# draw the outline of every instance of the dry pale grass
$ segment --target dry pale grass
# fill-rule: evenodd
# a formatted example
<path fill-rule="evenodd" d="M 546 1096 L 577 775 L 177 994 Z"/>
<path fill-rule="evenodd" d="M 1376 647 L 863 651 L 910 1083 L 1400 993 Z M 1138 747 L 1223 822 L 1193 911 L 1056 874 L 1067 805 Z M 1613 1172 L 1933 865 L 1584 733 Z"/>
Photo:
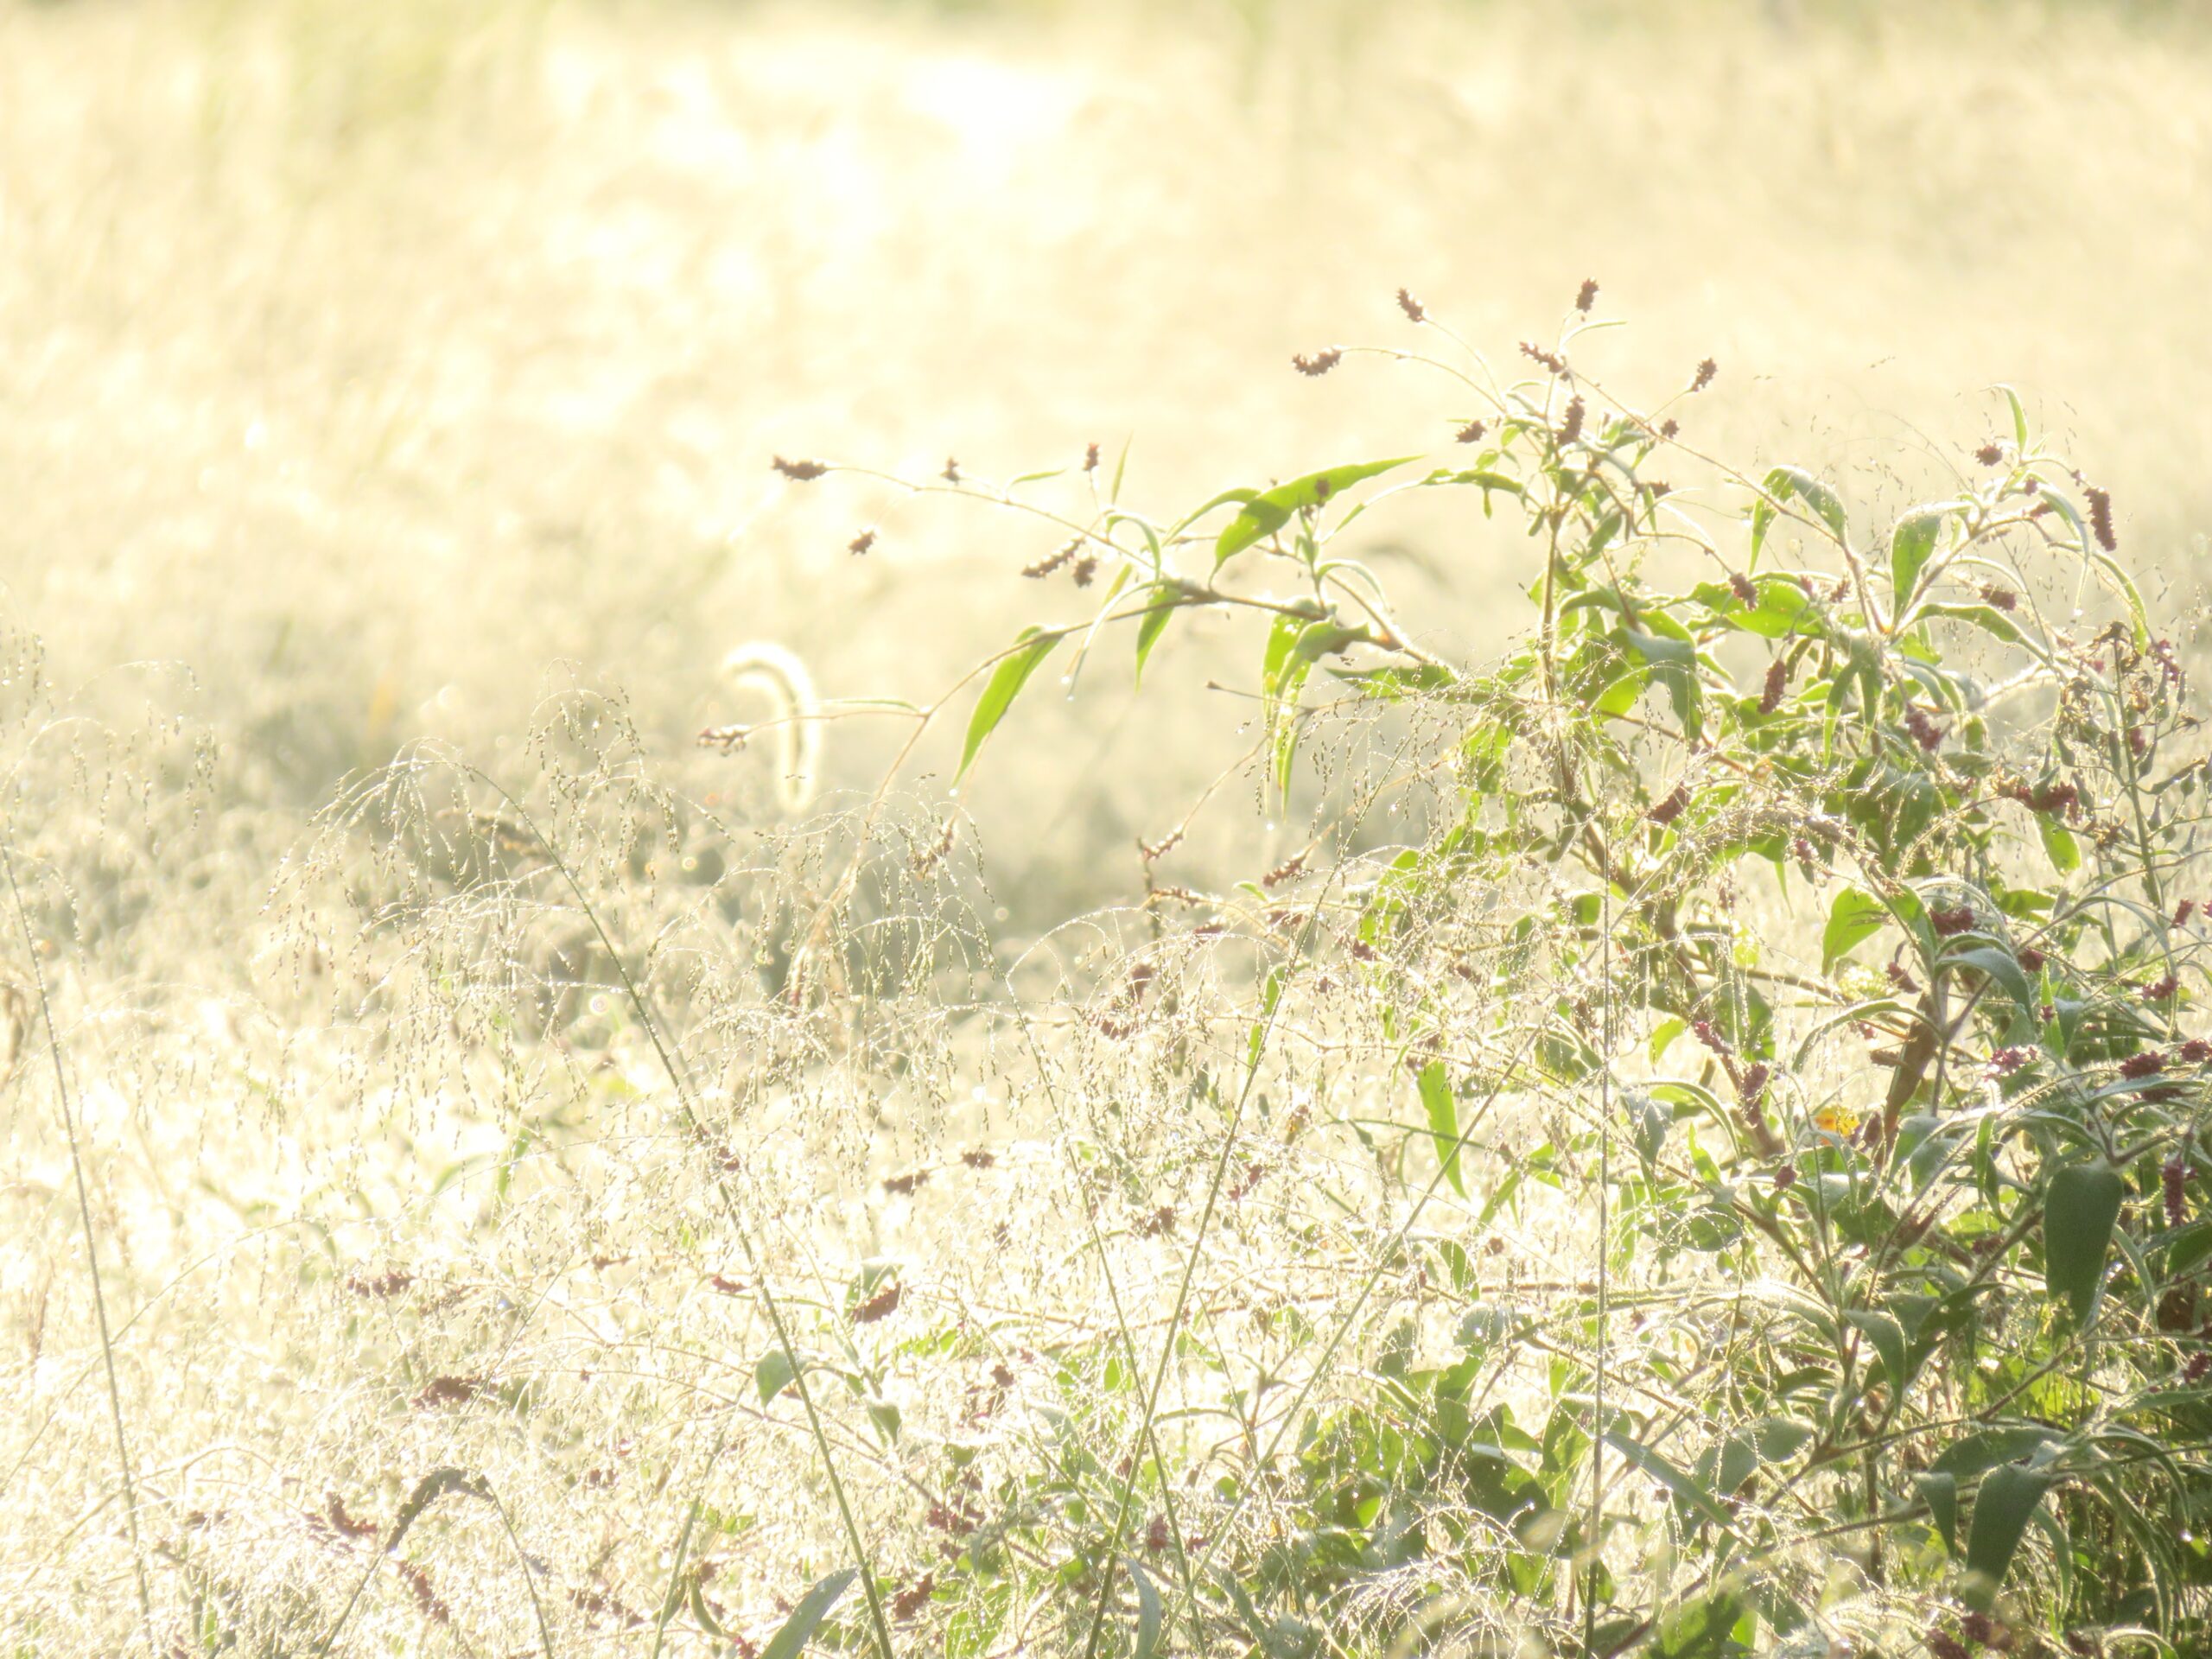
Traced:
<path fill-rule="evenodd" d="M 1118 668 L 1008 722 L 942 852 L 950 751 L 931 750 L 887 818 L 839 1019 L 796 1018 L 778 995 L 791 930 L 851 855 L 848 823 L 779 827 L 765 760 L 691 747 L 700 726 L 756 711 L 716 671 L 740 640 L 785 641 L 830 693 L 925 696 L 1070 592 L 1018 579 L 1050 534 L 841 480 L 800 493 L 767 472 L 773 452 L 1003 478 L 1134 435 L 1130 490 L 1172 511 L 1226 484 L 1448 442 L 1433 393 L 1373 364 L 1309 384 L 1287 365 L 1412 286 L 1478 339 L 1515 339 L 1592 273 L 1639 322 L 1634 361 L 1724 365 L 1694 415 L 1717 447 L 1847 468 L 1868 439 L 1980 437 L 1993 378 L 2028 388 L 2122 502 L 2122 535 L 2180 582 L 2212 514 L 2197 282 L 2212 241 L 2212 46 L 2181 29 L 1994 9 L 1881 23 L 1682 9 L 1659 17 L 1342 5 L 958 19 L 816 8 L 221 5 L 0 9 L 0 569 L 7 581 L 6 832 L 24 874 L 26 942 L 8 947 L 0 1313 L 20 1419 L 0 1437 L 0 1623 L 25 1654 L 112 1651 L 138 1630 L 141 1562 L 163 1643 L 234 1630 L 250 1651 L 643 1651 L 686 1551 L 731 1626 L 759 1637 L 840 1548 L 821 1463 L 790 1398 L 761 1400 L 764 1281 L 854 1376 L 827 1429 L 886 1575 L 911 1592 L 968 1509 L 1127 1436 L 1127 1379 L 1109 1366 L 1122 1305 L 1156 1332 L 1214 1146 L 1181 1066 L 1243 1052 L 1244 961 L 1181 931 L 1154 969 L 1179 998 L 1148 1046 L 1115 1046 L 1142 918 L 1041 925 L 1135 886 L 1132 837 L 1163 830 L 1236 742 L 1211 709 L 1182 746 L 1131 740 L 1227 666 L 1202 628 L 1162 649 L 1141 722 Z M 1284 1358 L 1382 1259 L 1358 1209 L 1392 1179 L 1344 1125 L 1394 1079 L 1351 994 L 1307 1011 L 1324 1043 L 1270 1075 L 1235 1214 L 1198 1266 L 1197 1332 L 1222 1353 Z M 1520 544 L 1478 523 L 1402 515 L 1369 543 L 1437 640 L 1485 651 Z M 125 1524 L 41 976 L 83 1135 L 142 1534 Z M 967 1617 L 994 1653 L 1055 1638 L 1039 1599 L 924 1607 L 933 1637 Z M 446 1465 L 498 1498 L 448 1493 L 397 1567 L 366 1539 Z M 577 899 L 586 897 L 687 1048 L 663 1069 Z M 1046 1033 L 971 1014 L 1007 973 L 1091 1012 Z M 1507 1271 L 1541 1281 L 1576 1223 L 1539 1203 L 1516 1227 Z M 1243 874 L 1283 850 L 1226 791 L 1213 848 Z M 891 740 L 841 721 L 825 765 L 835 787 L 873 783 Z M 1334 1135 L 1305 1139 L 1303 1108 L 1325 1080 L 1342 1090 Z M 452 756 L 498 772 L 546 826 L 532 831 Z M 1247 1434 L 1215 1404 L 1177 1433 Z M 1498 1156 L 1548 1127 L 1500 1120 Z M 683 1614 L 668 1648 L 709 1651 Z"/>

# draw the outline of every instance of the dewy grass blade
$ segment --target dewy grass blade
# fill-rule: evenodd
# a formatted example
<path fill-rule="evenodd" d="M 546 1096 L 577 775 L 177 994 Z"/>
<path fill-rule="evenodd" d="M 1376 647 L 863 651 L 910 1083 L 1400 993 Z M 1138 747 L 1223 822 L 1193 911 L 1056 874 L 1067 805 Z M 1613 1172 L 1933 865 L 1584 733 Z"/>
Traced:
<path fill-rule="evenodd" d="M 137 1488 L 125 1429 L 104 1288 L 99 1269 L 96 1238 L 77 1121 L 72 1106 L 67 1069 L 46 977 L 16 868 L 12 834 L 0 837 L 0 850 L 47 1039 L 68 1148 L 96 1318 L 109 1408 L 143 1633 L 149 1652 L 156 1650 L 152 1600 L 140 1535 Z"/>

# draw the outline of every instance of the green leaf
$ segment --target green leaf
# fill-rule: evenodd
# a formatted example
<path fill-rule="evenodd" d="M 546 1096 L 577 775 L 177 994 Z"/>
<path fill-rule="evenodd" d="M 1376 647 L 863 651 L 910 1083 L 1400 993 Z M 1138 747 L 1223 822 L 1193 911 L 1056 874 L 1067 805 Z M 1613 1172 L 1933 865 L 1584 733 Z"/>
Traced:
<path fill-rule="evenodd" d="M 1414 696 L 1440 692 L 1458 683 L 1459 676 L 1444 665 L 1433 664 L 1359 670 L 1329 669 L 1332 677 L 1359 690 L 1363 695 L 1380 700 L 1395 702 Z"/>
<path fill-rule="evenodd" d="M 1905 1332 L 1898 1320 L 1887 1313 L 1871 1310 L 1853 1310 L 1845 1315 L 1849 1324 L 1867 1337 L 1879 1356 L 1893 1391 L 1901 1389 L 1908 1378 Z"/>
<path fill-rule="evenodd" d="M 2124 1195 L 2124 1183 L 2118 1171 L 2103 1163 L 2075 1163 L 2059 1169 L 2050 1181 L 2044 1208 L 2045 1273 L 2048 1294 L 2067 1300 L 2077 1324 L 2088 1322 L 2101 1283 L 2113 1230 Z"/>
<path fill-rule="evenodd" d="M 789 1356 L 780 1346 L 771 1350 L 757 1363 L 755 1369 L 756 1387 L 762 1404 L 766 1406 L 792 1382 L 797 1373 Z"/>
<path fill-rule="evenodd" d="M 1688 1507 L 1725 1529 L 1732 1526 L 1730 1516 L 1708 1490 L 1656 1452 L 1619 1432 L 1608 1430 L 1603 1437 L 1605 1443 L 1619 1452 L 1639 1470 L 1656 1480 Z"/>
<path fill-rule="evenodd" d="M 1927 1503 L 1932 1517 L 1948 1550 L 1955 1556 L 1957 1551 L 1957 1477 L 1948 1472 L 1929 1471 L 1916 1477 L 1915 1484 L 1923 1501 Z"/>
<path fill-rule="evenodd" d="M 1147 608 L 1139 624 L 1135 645 L 1135 678 L 1140 686 L 1145 665 L 1152 651 L 1177 609 L 1180 591 L 1177 584 L 1170 581 L 1154 584 L 1147 597 Z"/>
<path fill-rule="evenodd" d="M 1216 541 L 1216 569 L 1235 555 L 1272 535 L 1300 511 L 1330 500 L 1351 485 L 1421 458 L 1411 455 L 1367 463 L 1341 465 L 1296 479 L 1250 499 Z"/>
<path fill-rule="evenodd" d="M 2014 621 L 2005 613 L 1986 604 L 1931 603 L 1922 607 L 1919 615 L 1923 618 L 1946 618 L 1967 623 L 2007 644 L 2024 645 L 2026 638 Z"/>
<path fill-rule="evenodd" d="M 964 775 L 982 746 L 1005 715 L 1028 678 L 1057 646 L 1062 636 L 1058 633 L 1046 634 L 1034 626 L 1026 629 L 1010 652 L 1000 662 L 986 684 L 969 721 L 956 781 Z"/>
<path fill-rule="evenodd" d="M 1979 945 L 1949 950 L 1939 959 L 1939 968 L 1945 969 L 1961 965 L 1979 970 L 2003 988 L 2020 1012 L 2033 1018 L 2038 1010 L 2039 1000 L 2033 995 L 2026 974 L 2012 952 L 1993 945 Z"/>
<path fill-rule="evenodd" d="M 1163 1606 L 1159 1590 L 1140 1563 L 1131 1557 L 1123 1558 L 1138 1599 L 1138 1626 L 1133 1659 L 1152 1659 L 1156 1651 L 1163 1624 Z"/>
<path fill-rule="evenodd" d="M 1805 502 L 1830 529 L 1840 543 L 1847 541 L 1847 515 L 1840 499 L 1827 485 L 1797 467 L 1785 466 L 1773 468 L 1765 479 L 1761 497 L 1754 505 L 1751 524 L 1751 554 L 1755 563 L 1765 536 L 1781 506 L 1795 497 Z"/>
<path fill-rule="evenodd" d="M 1822 939 L 1823 974 L 1832 973 L 1838 961 L 1877 932 L 1889 918 L 1889 910 L 1878 900 L 1854 887 L 1840 890 L 1833 902 Z"/>
<path fill-rule="evenodd" d="M 1924 510 L 1912 513 L 1898 522 L 1893 532 L 1891 557 L 1895 622 L 1900 623 L 1909 612 L 1923 570 L 1941 538 L 1945 518 L 1942 512 Z"/>
<path fill-rule="evenodd" d="M 1968 1479 L 2002 1465 L 2028 1458 L 2056 1438 L 2052 1431 L 2039 1425 L 2015 1423 L 1977 1431 L 1961 1439 L 1933 1459 L 1929 1466 L 1931 1472 L 1950 1475 L 1960 1480 Z"/>
<path fill-rule="evenodd" d="M 1993 1603 L 2024 1531 L 2055 1478 L 2018 1464 L 2007 1464 L 1992 1471 L 1982 1482 L 1975 1503 L 1967 1554 L 1967 1571 L 1961 1586 L 1961 1597 L 1970 1606 L 1986 1611 Z"/>
<path fill-rule="evenodd" d="M 2055 869 L 2063 874 L 2070 874 L 2080 868 L 2082 860 L 2078 843 L 2069 830 L 2051 814 L 2037 813 L 2035 817 L 2042 844 Z"/>
<path fill-rule="evenodd" d="M 2002 393 L 2008 403 L 2017 447 L 2024 453 L 2028 449 L 2030 439 L 2029 425 L 2022 402 L 2014 387 L 1999 382 L 1993 389 Z"/>
<path fill-rule="evenodd" d="M 1459 1134 L 1455 1098 L 1451 1090 L 1443 1062 L 1431 1060 L 1419 1074 L 1418 1087 L 1446 1178 L 1462 1198 L 1466 1196 L 1459 1164 Z"/>
<path fill-rule="evenodd" d="M 798 1659 L 817 1628 L 858 1576 L 859 1568 L 847 1567 L 823 1579 L 811 1587 L 760 1655 L 758 1659 Z"/>
<path fill-rule="evenodd" d="M 1744 1615 L 1743 1605 L 1732 1595 L 1716 1592 L 1670 1613 L 1662 1623 L 1650 1651 L 1654 1659 L 1726 1659 L 1749 1650 L 1733 1634 Z"/>

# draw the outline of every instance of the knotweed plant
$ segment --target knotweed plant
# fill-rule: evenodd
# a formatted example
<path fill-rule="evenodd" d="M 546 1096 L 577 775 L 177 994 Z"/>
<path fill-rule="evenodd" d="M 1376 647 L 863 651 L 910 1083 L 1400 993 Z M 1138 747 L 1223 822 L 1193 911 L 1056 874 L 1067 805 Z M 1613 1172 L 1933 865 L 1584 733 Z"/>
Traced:
<path fill-rule="evenodd" d="M 1944 492 L 1878 527 L 1808 470 L 1731 467 L 1685 430 L 1717 364 L 1648 406 L 1593 378 L 1595 283 L 1554 337 L 1492 364 L 1402 292 L 1423 351 L 1334 347 L 1295 359 L 1307 378 L 1395 361 L 1447 391 L 1433 454 L 1351 461 L 1154 516 L 1102 455 L 999 489 L 952 464 L 928 480 L 779 459 L 795 486 L 945 493 L 1046 538 L 1022 574 L 1065 603 L 928 709 L 806 701 L 769 721 L 906 720 L 911 757 L 950 721 L 961 770 L 1017 764 L 1024 697 L 1112 648 L 1144 665 L 1201 612 L 1249 641 L 1245 761 L 1141 848 L 1128 904 L 1020 941 L 995 938 L 990 852 L 959 810 L 903 779 L 790 824 L 679 793 L 605 690 L 553 698 L 523 761 L 420 750 L 346 791 L 238 921 L 215 1023 L 207 986 L 123 985 L 131 914 L 67 911 L 113 810 L 9 826 L 16 865 L 7 1303 L 22 1422 L 5 1440 L 3 1619 L 18 1652 L 1221 1656 L 2190 1653 L 2205 1641 L 2211 1225 L 2199 1201 L 2212 1031 L 2202 1028 L 2204 750 L 2185 704 L 2184 655 L 2126 575 L 2111 499 L 2046 450 L 2009 391 Z M 1527 623 L 1494 662 L 1450 661 L 1347 550 L 1394 504 L 1446 500 L 1517 558 Z M 1222 880 L 1182 842 L 1242 796 L 1300 834 Z M 149 868 L 184 874 L 193 837 L 144 834 Z M 721 726 L 704 735 L 734 772 L 769 745 Z M 44 803 L 87 786 L 18 766 Z"/>

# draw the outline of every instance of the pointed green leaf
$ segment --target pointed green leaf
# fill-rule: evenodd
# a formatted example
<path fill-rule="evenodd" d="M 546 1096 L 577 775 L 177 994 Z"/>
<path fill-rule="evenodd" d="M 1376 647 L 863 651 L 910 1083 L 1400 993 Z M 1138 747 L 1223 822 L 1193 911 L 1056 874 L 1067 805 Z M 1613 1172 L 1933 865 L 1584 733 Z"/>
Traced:
<path fill-rule="evenodd" d="M 1163 1606 L 1159 1590 L 1141 1565 L 1133 1558 L 1123 1558 L 1138 1599 L 1138 1626 L 1133 1659 L 1154 1659 L 1163 1624 Z"/>
<path fill-rule="evenodd" d="M 1761 497 L 1754 505 L 1751 524 L 1751 552 L 1754 564 L 1779 507 L 1794 498 L 1801 499 L 1827 525 L 1839 543 L 1846 542 L 1847 519 L 1841 500 L 1827 485 L 1800 468 L 1784 466 L 1772 469 L 1764 480 Z"/>
<path fill-rule="evenodd" d="M 848 1567 L 824 1578 L 810 1588 L 760 1655 L 760 1659 L 798 1659 L 815 1630 L 858 1576 L 859 1568 Z"/>
<path fill-rule="evenodd" d="M 1891 556 L 1894 616 L 1893 620 L 1901 622 L 1910 610 L 1921 573 L 1938 544 L 1945 521 L 1943 513 L 1924 510 L 1910 514 L 1898 523 L 1893 532 Z"/>
<path fill-rule="evenodd" d="M 1920 608 L 1920 618 L 1946 618 L 1968 624 L 2006 644 L 2021 645 L 2025 643 L 2025 637 L 2013 620 L 1991 605 L 1985 604 L 1929 603 Z"/>
<path fill-rule="evenodd" d="M 1302 476 L 1252 498 L 1218 537 L 1216 546 L 1216 567 L 1281 529 L 1299 511 L 1330 501 L 1350 486 L 1421 458 L 1412 455 L 1366 463 L 1343 465 Z"/>
<path fill-rule="evenodd" d="M 2001 1465 L 2027 1459 L 2056 1438 L 2052 1431 L 2039 1425 L 2016 1423 L 1984 1429 L 1965 1436 L 1938 1455 L 1929 1465 L 1931 1471 L 1966 1480 Z"/>
<path fill-rule="evenodd" d="M 2050 1181 L 2044 1209 L 2045 1272 L 2048 1294 L 2066 1299 L 2077 1323 L 2087 1323 L 2101 1287 L 2113 1231 L 2124 1195 L 2124 1181 L 2117 1171 L 2102 1163 L 2076 1163 L 2059 1169 Z"/>
<path fill-rule="evenodd" d="M 1961 1597 L 1971 1606 L 1986 1611 L 1993 1603 L 2020 1540 L 2044 1493 L 2053 1483 L 2053 1477 L 2017 1464 L 2007 1464 L 1992 1471 L 1983 1480 L 1975 1502 L 1967 1554 L 1967 1571 L 1961 1586 Z"/>
<path fill-rule="evenodd" d="M 1148 657 L 1178 607 L 1179 588 L 1173 582 L 1163 582 L 1154 586 L 1147 596 L 1147 608 L 1138 626 L 1135 650 L 1135 677 L 1139 685 Z"/>
<path fill-rule="evenodd" d="M 1880 1358 L 1892 1390 L 1901 1388 L 1908 1378 L 1905 1332 L 1898 1320 L 1887 1313 L 1871 1310 L 1853 1310 L 1845 1315 L 1849 1324 L 1870 1339 Z"/>
<path fill-rule="evenodd" d="M 1465 1192 L 1459 1165 L 1459 1134 L 1455 1098 L 1450 1088 L 1444 1063 L 1432 1060 L 1419 1073 L 1418 1088 L 1446 1175 L 1454 1190 L 1464 1198 Z"/>
<path fill-rule="evenodd" d="M 2042 844 L 2055 869 L 2063 875 L 2079 868 L 2082 861 L 2078 843 L 2069 830 L 2051 814 L 2037 813 L 2035 817 Z"/>
<path fill-rule="evenodd" d="M 1889 910 L 1878 900 L 1854 887 L 1840 890 L 1833 902 L 1822 938 L 1823 973 L 1831 973 L 1838 961 L 1878 931 L 1889 918 Z"/>
<path fill-rule="evenodd" d="M 1948 1551 L 1955 1555 L 1957 1552 L 1957 1478 L 1950 1473 L 1929 1471 L 1917 1476 L 1915 1484 L 1923 1501 L 1927 1503 L 1933 1520 Z"/>
<path fill-rule="evenodd" d="M 999 663 L 984 688 L 969 721 L 956 779 L 963 777 L 982 745 L 1008 710 L 1028 678 L 1061 640 L 1060 633 L 1046 634 L 1034 626 L 1024 630 L 1014 648 Z"/>
<path fill-rule="evenodd" d="M 797 1371 L 790 1357 L 780 1346 L 771 1350 L 761 1357 L 755 1368 L 756 1387 L 762 1404 L 766 1406 L 792 1382 Z"/>
<path fill-rule="evenodd" d="M 1607 1431 L 1603 1438 L 1605 1443 L 1619 1452 L 1639 1470 L 1656 1480 L 1688 1507 L 1726 1529 L 1732 1524 L 1727 1513 L 1707 1490 L 1660 1454 L 1618 1431 Z"/>
<path fill-rule="evenodd" d="M 1945 969 L 1962 965 L 1980 971 L 2001 986 L 2021 1012 L 2033 1017 L 2039 1006 L 2039 1000 L 2033 995 L 2026 974 L 2012 952 L 1993 945 L 1980 945 L 1952 950 L 1940 958 L 1939 965 Z"/>

